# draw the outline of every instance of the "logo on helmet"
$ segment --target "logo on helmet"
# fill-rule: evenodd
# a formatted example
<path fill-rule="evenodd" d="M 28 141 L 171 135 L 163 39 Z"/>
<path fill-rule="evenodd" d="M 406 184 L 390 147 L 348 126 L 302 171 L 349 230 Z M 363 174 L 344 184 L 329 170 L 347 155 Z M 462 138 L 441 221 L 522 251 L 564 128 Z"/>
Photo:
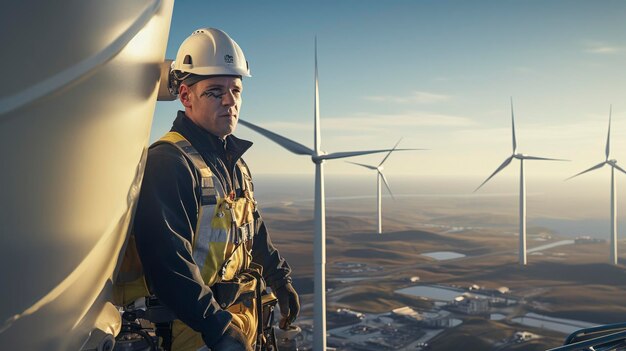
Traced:
<path fill-rule="evenodd" d="M 234 60 L 233 56 L 227 54 L 227 55 L 224 56 L 224 59 L 225 63 L 230 64 L 231 64 L 235 61 Z"/>

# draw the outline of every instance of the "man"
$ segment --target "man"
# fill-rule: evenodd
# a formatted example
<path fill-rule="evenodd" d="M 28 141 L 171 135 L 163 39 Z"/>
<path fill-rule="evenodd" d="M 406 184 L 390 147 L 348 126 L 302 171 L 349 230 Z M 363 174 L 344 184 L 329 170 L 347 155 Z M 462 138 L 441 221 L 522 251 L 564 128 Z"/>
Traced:
<path fill-rule="evenodd" d="M 136 245 L 148 289 L 178 317 L 171 328 L 171 350 L 251 350 L 262 342 L 259 324 L 260 295 L 264 293 L 266 283 L 277 297 L 282 316 L 281 327 L 285 328 L 295 320 L 300 308 L 298 296 L 291 284 L 290 267 L 274 247 L 258 211 L 253 195 L 254 190 L 250 173 L 241 156 L 253 143 L 232 136 L 236 127 L 242 101 L 242 77 L 250 77 L 247 62 L 239 46 L 225 33 L 217 29 L 205 28 L 196 31 L 182 43 L 172 67 L 172 84 L 185 110 L 179 112 L 170 132 L 150 147 L 130 244 Z"/>

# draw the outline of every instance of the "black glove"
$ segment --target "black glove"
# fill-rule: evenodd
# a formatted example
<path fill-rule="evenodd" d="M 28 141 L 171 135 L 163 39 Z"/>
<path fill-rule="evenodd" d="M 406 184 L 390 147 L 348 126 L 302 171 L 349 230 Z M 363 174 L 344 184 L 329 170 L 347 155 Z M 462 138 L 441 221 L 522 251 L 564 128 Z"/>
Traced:
<path fill-rule="evenodd" d="M 231 323 L 227 328 L 221 338 L 209 348 L 213 351 L 253 351 L 250 345 L 248 345 L 246 336 L 244 334 L 239 328 Z"/>
<path fill-rule="evenodd" d="M 279 323 L 279 327 L 282 329 L 288 329 L 289 325 L 294 322 L 299 313 L 300 307 L 299 299 L 298 295 L 293 287 L 290 282 L 274 290 L 274 292 L 278 300 L 279 305 L 282 317 Z"/>

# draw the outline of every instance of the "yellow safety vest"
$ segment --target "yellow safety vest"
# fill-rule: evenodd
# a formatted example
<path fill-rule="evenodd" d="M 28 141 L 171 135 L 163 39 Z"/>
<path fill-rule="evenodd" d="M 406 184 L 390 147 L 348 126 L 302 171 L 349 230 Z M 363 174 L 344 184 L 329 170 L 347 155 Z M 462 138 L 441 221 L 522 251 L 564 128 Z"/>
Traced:
<path fill-rule="evenodd" d="M 244 273 L 250 269 L 252 260 L 251 249 L 255 227 L 254 216 L 256 209 L 251 178 L 248 167 L 239 159 L 237 165 L 243 176 L 241 194 L 240 198 L 225 192 L 217 176 L 215 176 L 197 150 L 178 132 L 169 132 L 155 144 L 168 143 L 176 147 L 191 161 L 200 177 L 201 195 L 197 224 L 194 233 L 192 248 L 192 256 L 200 271 L 205 284 L 212 287 L 219 283 L 234 283 L 238 288 L 237 297 L 254 295 L 253 298 L 240 302 L 233 296 L 225 302 L 219 300 L 216 291 L 212 288 L 221 307 L 233 313 L 233 321 L 246 335 L 252 346 L 256 343 L 259 317 L 257 295 L 259 282 L 253 275 Z M 114 288 L 114 301 L 121 306 L 126 306 L 137 299 L 150 295 L 143 274 L 135 243 L 134 236 L 131 232 Z M 201 335 L 177 320 L 173 322 L 172 339 L 172 351 L 196 350 L 204 346 Z"/>

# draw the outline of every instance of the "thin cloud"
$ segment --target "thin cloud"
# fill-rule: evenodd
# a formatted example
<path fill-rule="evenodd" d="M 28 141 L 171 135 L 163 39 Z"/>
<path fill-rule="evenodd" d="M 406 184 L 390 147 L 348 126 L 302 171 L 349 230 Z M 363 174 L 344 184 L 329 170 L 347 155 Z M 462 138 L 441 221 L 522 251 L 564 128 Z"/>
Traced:
<path fill-rule="evenodd" d="M 414 91 L 413 93 L 407 96 L 368 96 L 364 98 L 367 100 L 379 102 L 404 103 L 411 103 L 428 104 L 441 102 L 450 100 L 450 96 L 446 95 L 420 91 Z"/>
<path fill-rule="evenodd" d="M 566 153 L 570 153 L 584 144 L 590 144 L 599 146 L 589 151 L 601 154 L 604 150 L 603 146 L 606 140 L 608 124 L 608 116 L 603 114 L 589 114 L 583 119 L 564 123 L 550 122 L 527 123 L 523 125 L 516 124 L 516 135 L 518 144 L 524 152 L 530 151 L 535 152 L 532 148 L 536 145 L 544 145 L 548 144 L 555 149 L 564 148 Z M 501 144 L 510 147 L 511 139 L 511 125 L 503 125 L 498 127 L 466 128 L 459 130 L 450 131 L 452 138 L 456 140 L 473 140 L 477 143 Z M 614 119 L 612 123 L 611 150 L 618 150 L 626 134 L 626 122 L 614 114 Z M 544 120 L 552 120 L 547 115 Z M 558 155 L 565 157 L 566 155 Z"/>
<path fill-rule="evenodd" d="M 624 47 L 617 46 L 602 42 L 593 42 L 586 44 L 587 48 L 585 50 L 586 52 L 594 54 L 612 54 L 619 53 L 624 51 Z"/>
<path fill-rule="evenodd" d="M 402 128 L 429 127 L 466 127 L 474 124 L 474 121 L 466 117 L 417 111 L 397 114 L 379 114 L 361 113 L 355 114 L 349 117 L 339 118 L 329 118 L 323 122 L 323 126 L 338 129 L 357 128 L 360 130 L 379 130 L 387 128 L 391 128 L 395 129 Z"/>

